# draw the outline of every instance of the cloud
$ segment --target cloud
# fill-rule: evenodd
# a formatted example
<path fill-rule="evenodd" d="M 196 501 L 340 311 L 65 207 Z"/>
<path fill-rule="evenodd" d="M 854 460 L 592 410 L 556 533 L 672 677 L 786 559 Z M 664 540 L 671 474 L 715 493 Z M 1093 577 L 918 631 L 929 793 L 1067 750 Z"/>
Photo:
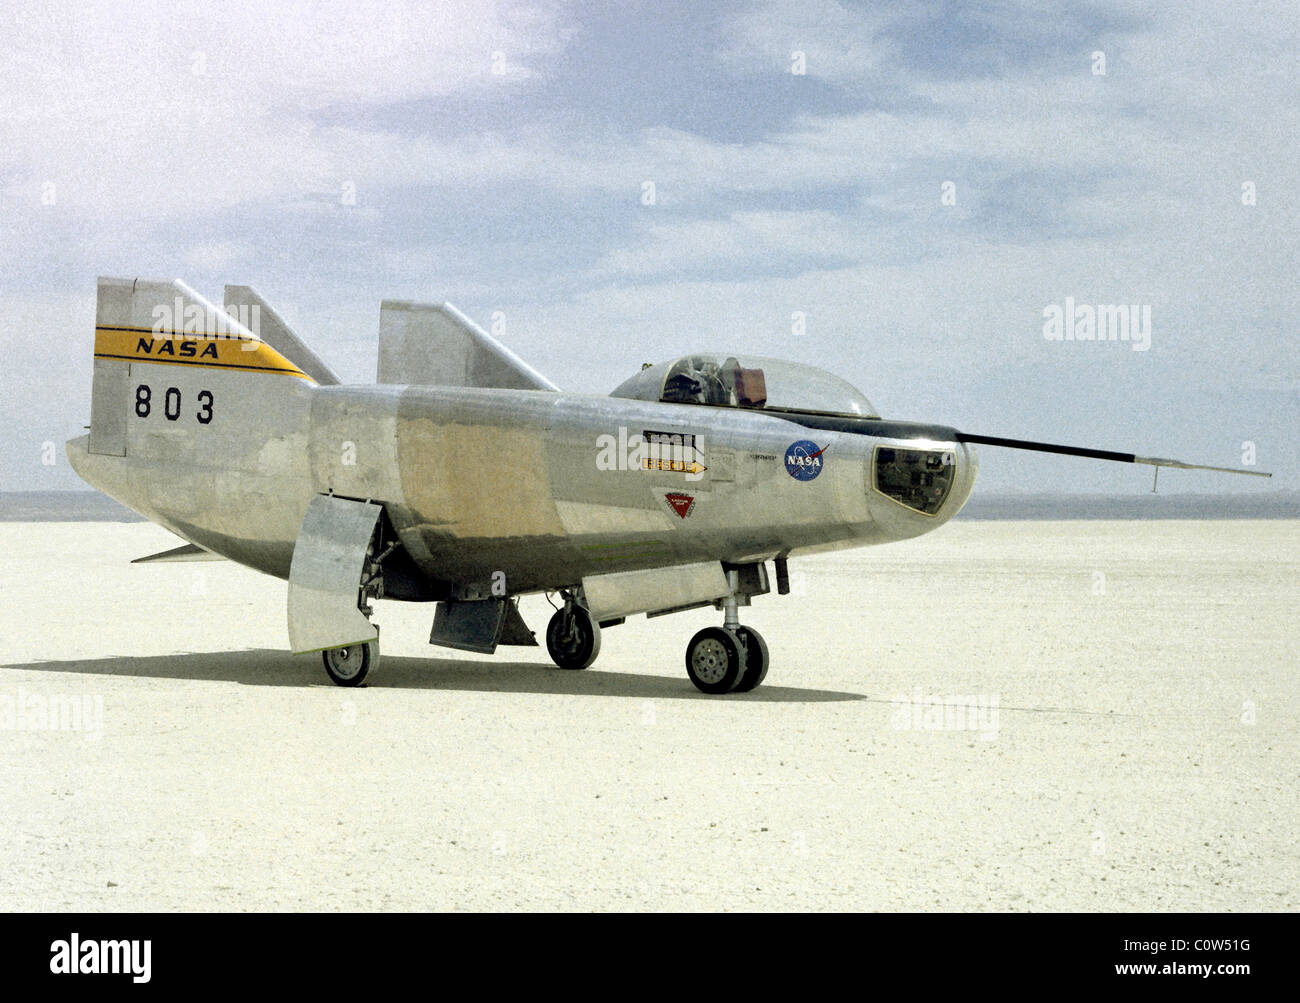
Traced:
<path fill-rule="evenodd" d="M 950 0 L 922 0 L 904 5 L 813 0 L 798 4 L 767 0 L 746 6 L 732 16 L 722 57 L 735 71 L 754 74 L 791 71 L 794 53 L 803 53 L 805 74 L 846 88 L 883 87 L 893 93 L 895 84 L 909 85 L 918 80 L 968 80 L 1032 74 L 1060 75 L 1069 73 L 1069 64 L 1141 25 L 1144 16 L 1106 4 L 1082 3 L 1072 0 L 967 4 Z"/>
<path fill-rule="evenodd" d="M 622 276 L 633 279 L 656 275 L 709 272 L 724 269 L 728 274 L 752 276 L 756 273 L 786 272 L 799 265 L 805 268 L 859 259 L 863 250 L 844 219 L 829 212 L 737 212 L 722 220 L 701 220 L 649 225 L 644 242 L 636 246 L 616 248 L 600 260 L 590 273 L 593 278 L 603 275 L 607 280 Z"/>
<path fill-rule="evenodd" d="M 354 130 L 317 128 L 313 114 L 340 105 L 356 109 L 470 90 L 496 101 L 540 78 L 542 65 L 562 49 L 567 32 L 551 15 L 519 5 L 457 0 L 435 3 L 147 4 L 94 3 L 37 9 L 11 4 L 0 17 L 6 30 L 6 58 L 0 62 L 0 89 L 7 97 L 0 123 L 0 154 L 6 202 L 31 210 L 53 184 L 57 199 L 87 217 L 215 211 L 253 201 L 336 192 L 359 145 Z M 366 137 L 359 152 L 384 153 L 381 137 Z"/>

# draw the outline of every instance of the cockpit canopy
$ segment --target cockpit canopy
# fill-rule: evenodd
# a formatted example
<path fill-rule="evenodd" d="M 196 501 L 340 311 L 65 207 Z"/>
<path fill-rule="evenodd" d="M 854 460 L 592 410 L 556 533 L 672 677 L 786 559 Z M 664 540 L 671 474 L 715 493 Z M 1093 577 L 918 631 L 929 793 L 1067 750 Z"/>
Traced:
<path fill-rule="evenodd" d="M 672 361 L 647 366 L 614 390 L 610 396 L 624 399 L 783 411 L 809 412 L 879 418 L 868 399 L 849 383 L 823 370 L 803 364 L 763 357 L 703 353 L 684 356 Z"/>

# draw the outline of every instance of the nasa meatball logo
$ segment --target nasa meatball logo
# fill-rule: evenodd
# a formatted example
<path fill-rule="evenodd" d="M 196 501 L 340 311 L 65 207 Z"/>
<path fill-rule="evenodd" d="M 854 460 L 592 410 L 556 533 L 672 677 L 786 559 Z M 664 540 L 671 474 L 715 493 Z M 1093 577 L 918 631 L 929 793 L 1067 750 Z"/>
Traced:
<path fill-rule="evenodd" d="M 816 478 L 821 472 L 823 465 L 823 454 L 828 447 L 818 447 L 813 441 L 801 440 L 790 445 L 786 451 L 784 461 L 787 472 L 797 480 L 810 481 Z"/>

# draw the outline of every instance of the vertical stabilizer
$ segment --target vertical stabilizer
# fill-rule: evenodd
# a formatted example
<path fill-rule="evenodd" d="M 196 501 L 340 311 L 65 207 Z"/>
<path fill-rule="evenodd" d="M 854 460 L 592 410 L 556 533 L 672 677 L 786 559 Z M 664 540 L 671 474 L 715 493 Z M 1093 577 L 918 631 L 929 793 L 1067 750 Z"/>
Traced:
<path fill-rule="evenodd" d="M 137 386 L 138 402 L 132 396 L 133 378 L 148 367 L 166 366 L 193 372 L 205 369 L 221 372 L 266 372 L 308 378 L 301 370 L 220 309 L 180 281 L 110 278 L 98 279 L 90 428 L 88 453 L 123 457 L 127 452 L 130 415 L 143 415 L 150 407 Z"/>
<path fill-rule="evenodd" d="M 439 305 L 387 300 L 381 304 L 380 344 L 377 381 L 382 384 L 409 384 L 556 391 L 557 387 L 449 303 Z"/>
<path fill-rule="evenodd" d="M 296 335 L 274 308 L 251 287 L 243 285 L 226 285 L 224 292 L 224 302 L 227 312 L 238 318 L 241 323 L 321 385 L 337 385 L 340 381 L 329 366 Z"/>

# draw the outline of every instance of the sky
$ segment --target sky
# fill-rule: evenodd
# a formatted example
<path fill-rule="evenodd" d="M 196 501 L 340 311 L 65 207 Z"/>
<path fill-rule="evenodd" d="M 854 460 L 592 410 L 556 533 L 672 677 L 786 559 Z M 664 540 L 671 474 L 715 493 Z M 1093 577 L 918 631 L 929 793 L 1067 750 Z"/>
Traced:
<path fill-rule="evenodd" d="M 88 421 L 96 275 L 180 278 L 215 301 L 226 283 L 252 284 L 347 382 L 374 382 L 380 300 L 452 301 L 564 389 L 605 394 L 645 363 L 703 349 L 783 357 L 823 367 L 855 383 L 886 417 L 947 423 L 972 433 L 1060 442 L 1221 465 L 1274 471 L 1272 480 L 1169 470 L 1161 492 L 1300 490 L 1296 429 L 1300 427 L 1300 148 L 1300 6 L 1280 3 L 853 3 L 830 0 L 742 3 L 295 2 L 35 4 L 0 2 L 0 491 L 81 488 L 61 449 Z M 1151 469 L 983 448 L 978 491 L 1145 492 Z M 1149 342 L 1049 340 L 1046 317 L 1079 306 L 1132 305 L 1150 313 Z"/>

